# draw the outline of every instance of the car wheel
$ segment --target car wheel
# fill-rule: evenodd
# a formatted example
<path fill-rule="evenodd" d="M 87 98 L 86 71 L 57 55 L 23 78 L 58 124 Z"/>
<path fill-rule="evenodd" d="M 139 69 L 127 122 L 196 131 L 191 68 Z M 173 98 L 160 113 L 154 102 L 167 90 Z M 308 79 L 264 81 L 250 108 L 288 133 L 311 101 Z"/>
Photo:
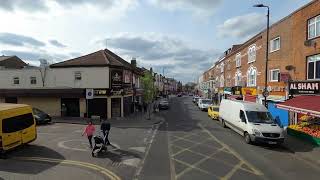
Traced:
<path fill-rule="evenodd" d="M 251 144 L 252 142 L 249 134 L 246 132 L 244 135 L 244 139 L 247 144 Z"/>

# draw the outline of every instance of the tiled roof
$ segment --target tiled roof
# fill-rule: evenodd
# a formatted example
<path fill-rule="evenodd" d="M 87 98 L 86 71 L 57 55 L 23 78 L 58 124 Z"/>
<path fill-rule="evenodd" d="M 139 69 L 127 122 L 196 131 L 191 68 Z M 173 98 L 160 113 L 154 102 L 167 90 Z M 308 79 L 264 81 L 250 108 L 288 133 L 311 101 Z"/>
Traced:
<path fill-rule="evenodd" d="M 57 63 L 50 65 L 51 68 L 55 68 L 72 67 L 88 67 L 107 66 L 117 66 L 121 67 L 132 68 L 131 64 L 124 60 L 120 57 L 109 50 L 105 49 L 106 50 L 100 50 L 96 52 L 69 60 Z"/>
<path fill-rule="evenodd" d="M 15 56 L 0 56 L 0 66 L 2 66 L 6 68 L 20 69 L 26 66 L 28 66 L 28 64 L 21 60 L 19 57 Z"/>
<path fill-rule="evenodd" d="M 6 60 L 14 56 L 0 56 L 0 61 Z"/>

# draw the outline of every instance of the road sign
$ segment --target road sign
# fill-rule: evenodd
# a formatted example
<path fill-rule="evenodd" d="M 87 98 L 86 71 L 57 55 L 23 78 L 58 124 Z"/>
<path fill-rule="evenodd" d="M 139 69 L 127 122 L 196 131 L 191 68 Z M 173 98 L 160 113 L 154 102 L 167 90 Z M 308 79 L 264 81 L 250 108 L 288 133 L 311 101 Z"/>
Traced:
<path fill-rule="evenodd" d="M 94 94 L 94 90 L 92 89 L 86 89 L 86 99 L 93 99 Z"/>
<path fill-rule="evenodd" d="M 270 94 L 271 93 L 267 90 L 263 92 L 263 96 L 266 97 L 268 97 Z"/>

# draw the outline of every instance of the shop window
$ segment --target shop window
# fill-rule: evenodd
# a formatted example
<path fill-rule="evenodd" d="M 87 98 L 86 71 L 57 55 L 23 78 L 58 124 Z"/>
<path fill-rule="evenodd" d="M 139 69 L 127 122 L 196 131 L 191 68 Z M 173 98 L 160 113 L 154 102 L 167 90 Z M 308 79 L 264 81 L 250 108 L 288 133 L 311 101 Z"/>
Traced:
<path fill-rule="evenodd" d="M 256 45 L 253 45 L 249 47 L 248 52 L 248 63 L 255 62 L 256 60 Z"/>
<path fill-rule="evenodd" d="M 34 85 L 38 83 L 37 82 L 36 77 L 30 77 L 30 84 Z"/>
<path fill-rule="evenodd" d="M 14 77 L 13 80 L 13 84 L 15 85 L 19 85 L 20 84 L 19 79 L 19 77 Z"/>
<path fill-rule="evenodd" d="M 75 72 L 74 77 L 75 75 L 75 80 L 81 80 L 82 79 L 81 74 L 81 72 Z"/>
<path fill-rule="evenodd" d="M 256 86 L 257 71 L 256 68 L 252 67 L 250 67 L 247 73 L 247 83 L 248 87 L 251 87 Z"/>
<path fill-rule="evenodd" d="M 240 67 L 241 65 L 241 53 L 238 53 L 236 56 L 235 60 L 236 62 L 236 67 Z"/>
<path fill-rule="evenodd" d="M 278 82 L 279 81 L 279 77 L 280 71 L 279 69 L 272 69 L 274 70 L 270 70 L 270 76 L 269 80 L 270 78 L 270 82 Z"/>
<path fill-rule="evenodd" d="M 270 41 L 270 52 L 274 52 L 280 50 L 280 37 L 276 37 L 278 38 L 274 38 L 274 39 Z"/>
<path fill-rule="evenodd" d="M 310 56 L 307 58 L 307 64 L 308 62 L 307 66 L 308 72 L 307 71 L 308 75 L 307 73 L 308 80 L 311 80 L 320 79 L 320 54 L 316 54 L 318 55 Z"/>
<path fill-rule="evenodd" d="M 317 15 L 319 16 L 313 18 L 309 20 L 308 21 L 308 39 L 312 39 L 316 37 L 319 37 L 320 35 L 320 15 Z"/>

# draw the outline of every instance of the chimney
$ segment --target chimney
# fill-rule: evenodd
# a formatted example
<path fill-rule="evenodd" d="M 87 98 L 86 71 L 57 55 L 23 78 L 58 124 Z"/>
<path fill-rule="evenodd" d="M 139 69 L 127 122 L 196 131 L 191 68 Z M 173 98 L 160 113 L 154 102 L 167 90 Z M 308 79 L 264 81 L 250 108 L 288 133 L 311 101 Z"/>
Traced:
<path fill-rule="evenodd" d="M 136 58 L 132 58 L 131 63 L 132 66 L 136 67 L 137 65 L 137 63 Z"/>

